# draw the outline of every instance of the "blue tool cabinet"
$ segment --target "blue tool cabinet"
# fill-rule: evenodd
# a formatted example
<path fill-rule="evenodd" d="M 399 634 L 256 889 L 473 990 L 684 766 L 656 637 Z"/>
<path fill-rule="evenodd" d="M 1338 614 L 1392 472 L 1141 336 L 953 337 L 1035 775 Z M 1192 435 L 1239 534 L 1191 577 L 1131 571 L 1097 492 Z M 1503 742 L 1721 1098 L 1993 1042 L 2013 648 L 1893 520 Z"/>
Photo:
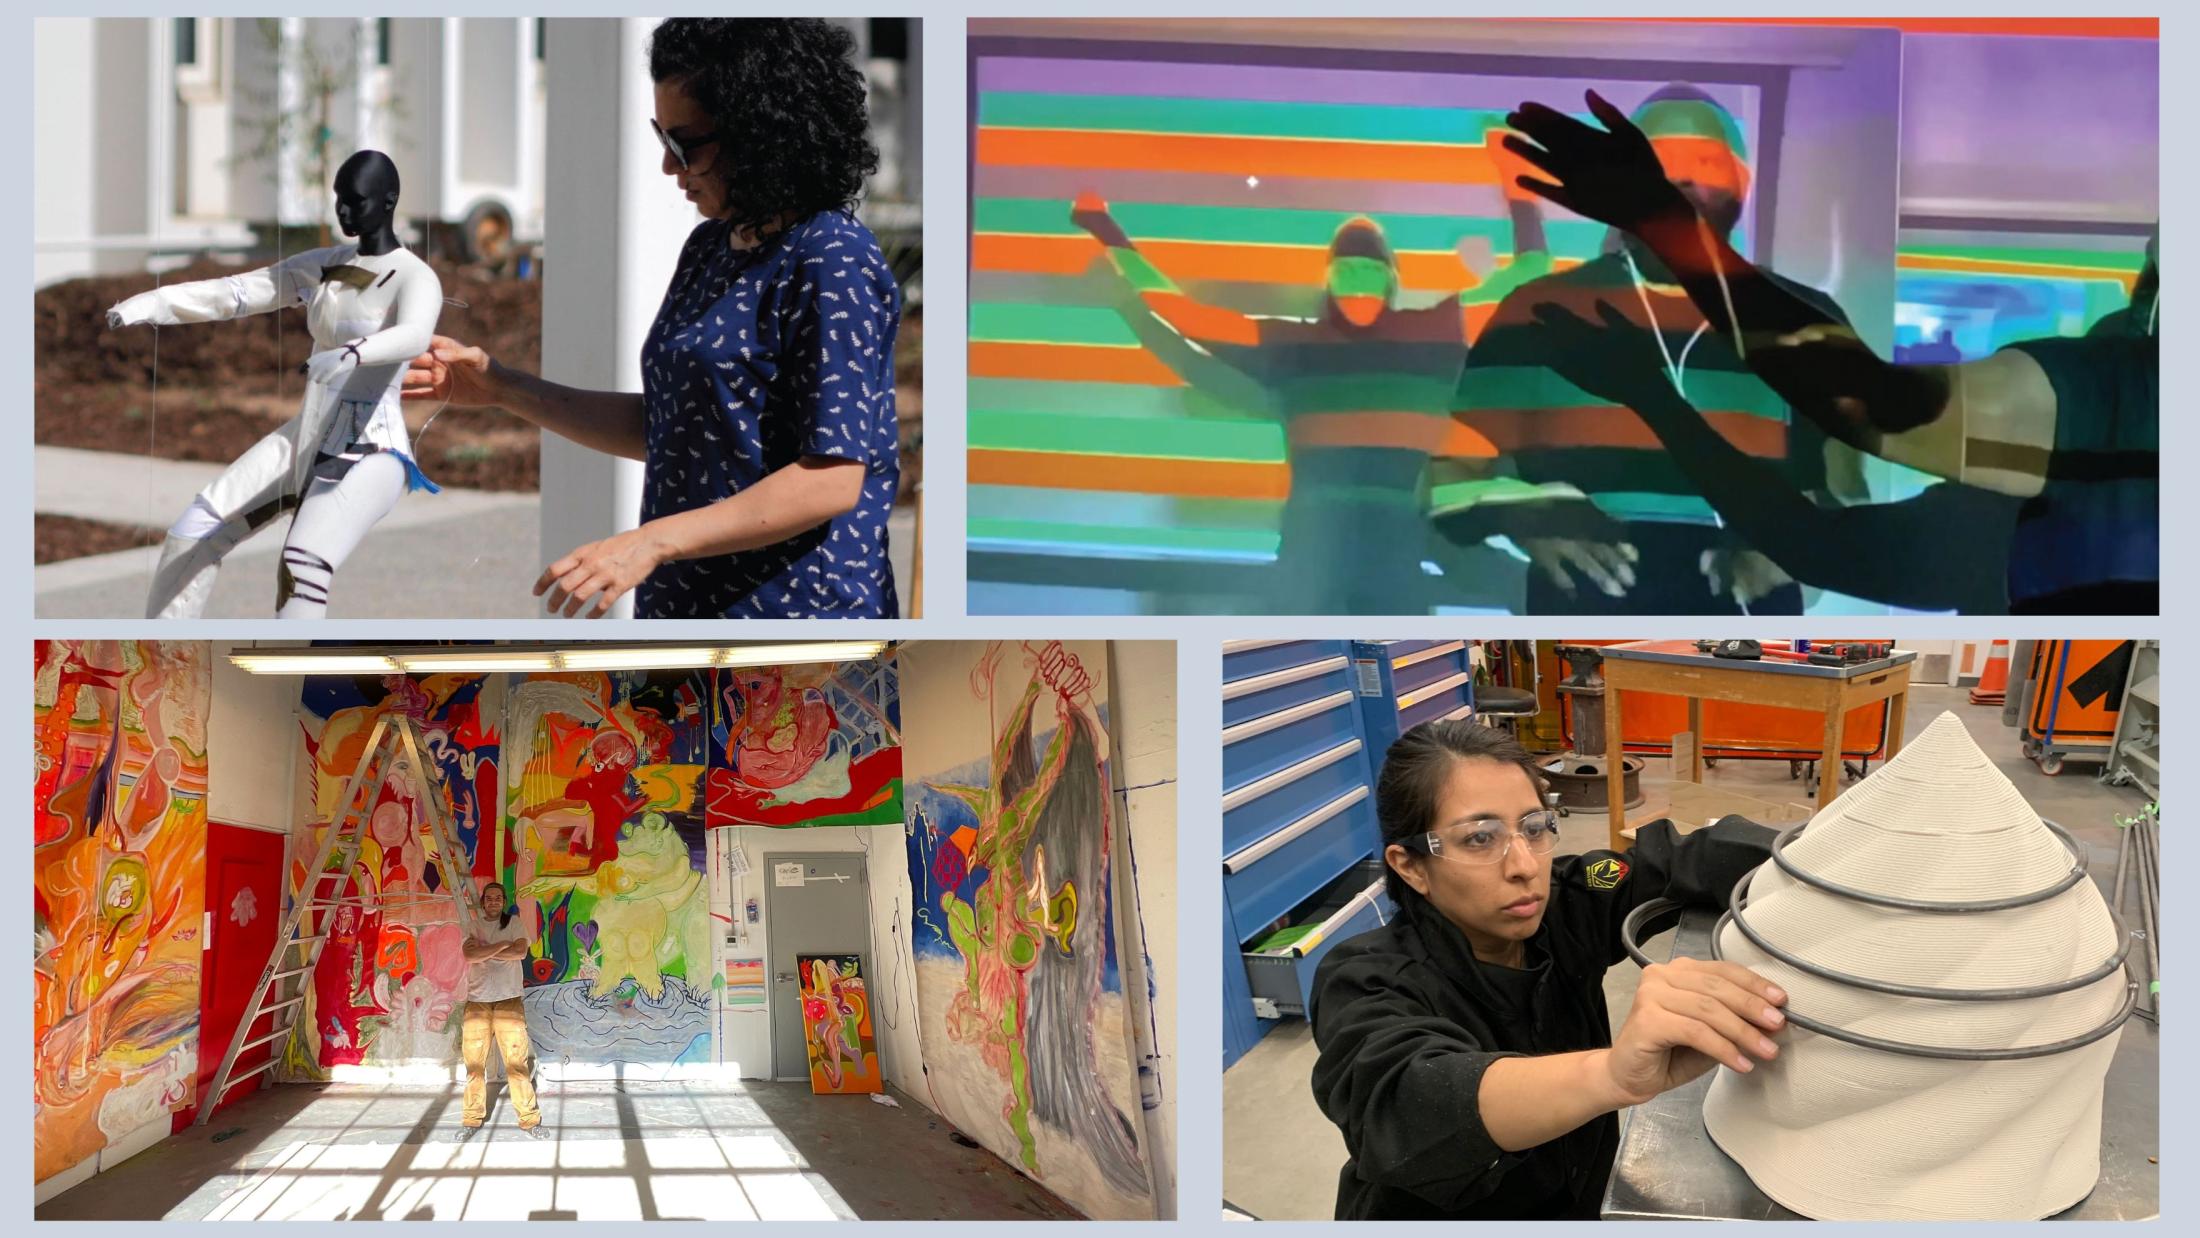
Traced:
<path fill-rule="evenodd" d="M 1383 754 L 1403 729 L 1434 717 L 1468 717 L 1473 707 L 1465 641 L 1241 641 L 1225 643 L 1223 661 L 1223 818 L 1225 1067 L 1285 1018 L 1304 1017 L 1315 969 L 1330 947 L 1385 920 L 1393 910 L 1384 894 L 1373 785 Z M 1289 946 L 1256 953 L 1251 948 L 1285 925 L 1304 930 Z"/>

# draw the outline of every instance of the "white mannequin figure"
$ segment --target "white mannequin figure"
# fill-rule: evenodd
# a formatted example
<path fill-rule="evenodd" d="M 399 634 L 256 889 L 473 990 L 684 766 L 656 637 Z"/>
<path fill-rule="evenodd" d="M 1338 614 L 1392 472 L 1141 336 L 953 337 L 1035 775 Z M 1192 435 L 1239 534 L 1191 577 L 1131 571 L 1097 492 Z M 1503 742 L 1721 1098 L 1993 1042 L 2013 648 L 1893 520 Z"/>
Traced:
<path fill-rule="evenodd" d="M 270 267 L 234 276 L 174 285 L 129 298 L 108 311 L 109 327 L 150 324 L 156 327 L 222 320 L 303 305 L 315 349 L 306 365 L 308 384 L 299 414 L 253 446 L 199 494 L 169 530 L 147 605 L 148 618 L 196 618 L 204 611 L 222 556 L 288 509 L 296 509 L 278 573 L 277 615 L 283 618 L 322 618 L 335 571 L 409 487 L 435 490 L 414 461 L 397 394 L 407 363 L 429 347 L 443 302 L 439 280 L 427 264 L 399 243 L 392 226 L 400 186 L 395 165 L 378 151 L 360 151 L 339 168 L 334 183 L 339 224 L 357 242 L 303 252 Z"/>

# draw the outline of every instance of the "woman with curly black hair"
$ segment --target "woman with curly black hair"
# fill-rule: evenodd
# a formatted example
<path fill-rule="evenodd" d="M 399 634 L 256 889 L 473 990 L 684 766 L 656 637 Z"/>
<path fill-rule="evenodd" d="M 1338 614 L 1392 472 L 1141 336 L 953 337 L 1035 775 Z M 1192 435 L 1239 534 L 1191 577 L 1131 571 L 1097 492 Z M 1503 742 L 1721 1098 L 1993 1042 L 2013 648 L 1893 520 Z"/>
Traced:
<path fill-rule="evenodd" d="M 548 566 L 534 589 L 553 614 L 601 616 L 631 588 L 638 618 L 898 617 L 898 604 L 887 552 L 887 520 L 899 480 L 893 357 L 901 294 L 873 236 L 852 211 L 879 159 L 869 135 L 865 85 L 848 31 L 819 19 L 683 18 L 659 24 L 649 48 L 662 167 L 705 218 L 688 239 L 642 352 L 642 394 L 578 390 L 504 367 L 478 349 L 441 336 L 411 366 L 404 395 L 464 407 L 497 406 L 582 445 L 647 463 L 640 526 L 579 548 Z"/>

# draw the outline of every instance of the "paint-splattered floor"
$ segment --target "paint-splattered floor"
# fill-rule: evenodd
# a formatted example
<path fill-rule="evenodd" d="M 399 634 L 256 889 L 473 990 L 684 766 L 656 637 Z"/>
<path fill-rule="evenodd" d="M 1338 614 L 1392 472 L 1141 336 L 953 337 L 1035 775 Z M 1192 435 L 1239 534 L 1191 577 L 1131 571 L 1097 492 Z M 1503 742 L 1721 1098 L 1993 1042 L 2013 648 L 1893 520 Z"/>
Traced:
<path fill-rule="evenodd" d="M 538 1140 L 518 1130 L 499 1084 L 489 1123 L 466 1142 L 455 1142 L 461 1098 L 458 1087 L 280 1086 L 263 1091 L 36 1208 L 38 1220 L 511 1220 L 1076 1219 L 1074 1210 L 988 1152 L 954 1142 L 949 1125 L 904 1095 L 895 1109 L 861 1096 L 814 1096 L 803 1083 L 586 1083 L 546 1084 L 541 1094 L 543 1125 L 554 1137 Z"/>

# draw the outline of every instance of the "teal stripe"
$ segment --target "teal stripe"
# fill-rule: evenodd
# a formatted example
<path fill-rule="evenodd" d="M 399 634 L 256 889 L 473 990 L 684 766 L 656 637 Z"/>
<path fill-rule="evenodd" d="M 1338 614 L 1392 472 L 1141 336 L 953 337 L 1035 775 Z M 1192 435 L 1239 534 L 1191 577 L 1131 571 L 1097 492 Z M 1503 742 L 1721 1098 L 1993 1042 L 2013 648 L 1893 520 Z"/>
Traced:
<path fill-rule="evenodd" d="M 1115 309 L 1105 307 L 1027 303 L 980 302 L 971 304 L 970 341 L 975 342 L 1037 342 L 1116 347 L 1139 347 L 1139 339 Z"/>
<path fill-rule="evenodd" d="M 1283 504 L 1278 500 L 1218 499 L 997 485 L 972 485 L 967 493 L 968 520 L 1022 521 L 1144 529 L 1203 528 L 1275 533 Z"/>
<path fill-rule="evenodd" d="M 1110 212 L 1133 241 L 1163 240 L 1234 244 L 1263 244 L 1326 247 L 1349 214 L 1337 211 L 1132 202 L 1110 203 Z M 1509 253 L 1513 240 L 1511 224 L 1504 219 L 1401 213 L 1371 214 L 1396 250 L 1449 253 L 1470 237 L 1489 241 L 1497 254 Z M 1071 204 L 1065 200 L 981 196 L 974 205 L 975 232 L 1041 235 L 1084 235 L 1071 218 Z M 1587 260 L 1600 254 L 1608 230 L 1604 225 L 1577 219 L 1553 219 L 1545 225 L 1550 250 L 1559 257 Z"/>
<path fill-rule="evenodd" d="M 1707 501 L 1698 496 L 1639 492 L 1606 492 L 1592 495 L 1591 500 L 1604 513 L 1616 519 L 1671 523 L 1714 525 L 1718 523 L 1715 511 Z"/>
<path fill-rule="evenodd" d="M 1063 94 L 998 91 L 979 94 L 979 124 L 1002 127 L 1333 140 L 1483 145 L 1488 129 L 1502 127 L 1505 113 L 1494 109 L 1441 108 L 1301 102 Z"/>
<path fill-rule="evenodd" d="M 978 378 L 969 381 L 968 407 L 972 411 L 1081 415 L 1100 411 L 1114 416 L 1148 418 L 1183 418 L 1187 417 L 1251 419 L 1242 408 L 1218 401 L 1192 387 L 1149 387 L 1129 384 Z"/>
<path fill-rule="evenodd" d="M 1033 415 L 1016 412 L 972 412 L 966 418 L 969 449 L 1061 452 L 1137 458 L 1178 458 L 1233 462 L 1277 463 L 1285 459 L 1285 441 L 1282 427 L 1275 422 L 1244 420 L 1219 421 L 1183 420 L 1161 430 L 1151 419 L 1105 415 Z"/>
<path fill-rule="evenodd" d="M 1170 529 L 1141 529 L 1031 521 L 971 519 L 968 523 L 967 541 L 971 549 L 992 550 L 1101 549 L 1129 556 L 1210 559 L 1218 561 L 1265 561 L 1274 559 L 1280 544 L 1280 535 L 1253 531 L 1188 528 Z"/>

